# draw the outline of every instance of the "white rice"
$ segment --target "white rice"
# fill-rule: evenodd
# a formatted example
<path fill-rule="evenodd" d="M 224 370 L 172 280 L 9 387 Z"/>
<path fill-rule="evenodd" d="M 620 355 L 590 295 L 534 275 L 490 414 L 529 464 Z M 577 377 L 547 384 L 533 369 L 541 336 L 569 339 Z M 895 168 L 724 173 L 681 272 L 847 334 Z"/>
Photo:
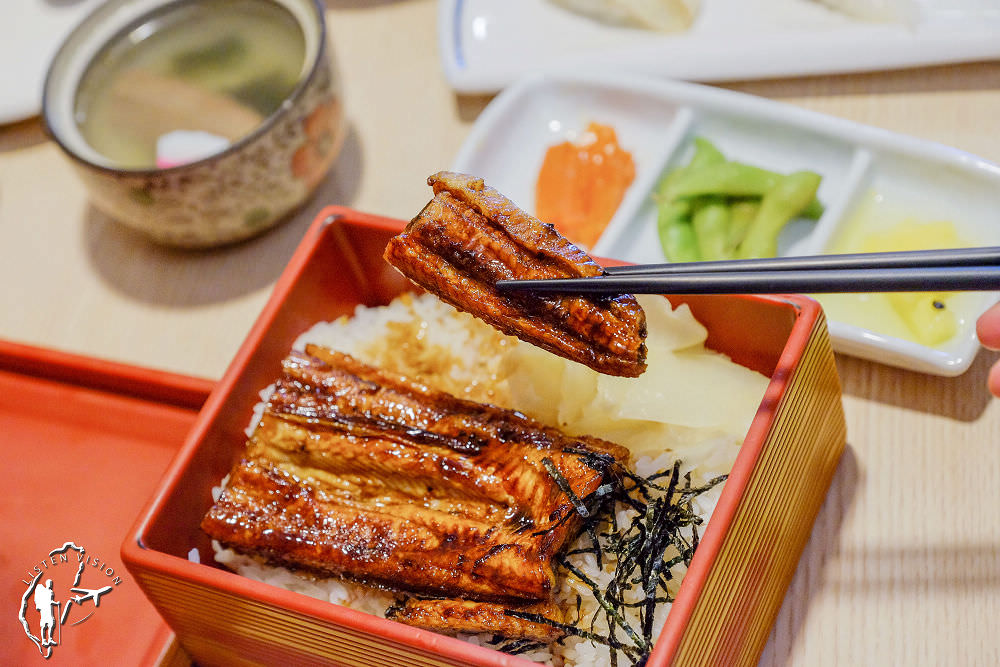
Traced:
<path fill-rule="evenodd" d="M 535 364 L 536 348 L 500 333 L 467 314 L 459 312 L 430 295 L 402 296 L 385 307 L 358 307 L 352 317 L 315 325 L 296 340 L 294 347 L 301 350 L 310 342 L 349 354 L 365 362 L 412 377 L 428 385 L 471 400 L 483 401 L 522 411 L 536 419 L 553 414 L 553 400 L 560 415 L 589 411 L 586 401 L 600 399 L 564 395 L 528 397 L 524 385 L 548 381 L 553 368 Z M 643 477 L 670 468 L 679 456 L 686 462 L 680 473 L 691 473 L 693 486 L 729 471 L 745 432 L 725 432 L 719 428 L 683 429 L 667 423 L 653 426 L 662 429 L 664 449 L 651 455 L 639 450 L 632 465 L 634 472 Z M 213 541 L 216 561 L 242 575 L 323 600 L 353 608 L 382 617 L 395 598 L 391 593 L 334 579 L 321 579 L 264 564 L 252 557 L 239 554 Z M 556 666 L 612 664 L 607 647 L 574 636 L 543 650 L 520 654 L 522 658 Z M 599 618 L 592 631 L 606 633 L 588 586 L 571 575 L 560 580 L 554 598 L 575 614 L 578 593 L 584 599 L 580 619 Z M 604 589 L 613 576 L 613 562 L 606 562 L 602 571 L 591 553 L 573 555 L 569 560 Z M 722 490 L 722 483 L 695 499 L 693 506 L 706 525 Z M 606 432 L 616 435 L 636 433 L 635 420 L 606 424 Z M 546 364 L 563 363 L 567 374 L 592 371 L 547 354 Z M 654 619 L 656 637 L 669 611 L 670 604 L 660 604 Z M 265 388 L 248 432 L 252 432 L 270 392 Z M 490 647 L 491 636 L 462 635 L 463 640 Z M 680 327 L 689 334 L 694 319 L 685 310 L 678 317 L 691 319 Z M 630 510 L 619 510 L 619 522 L 628 525 Z M 678 583 L 683 575 L 683 564 L 670 570 Z M 630 447 L 629 437 L 615 437 L 618 443 Z M 582 535 L 575 546 L 585 546 L 589 537 Z M 762 392 L 767 380 L 760 376 L 759 388 Z M 657 372 L 651 355 L 649 373 Z M 735 421 L 746 424 L 753 414 Z M 639 627 L 637 611 L 631 625 Z M 755 406 L 760 396 L 746 403 Z M 225 482 L 212 494 L 215 499 Z M 601 438 L 609 436 L 590 431 Z M 564 405 L 576 401 L 581 405 Z"/>

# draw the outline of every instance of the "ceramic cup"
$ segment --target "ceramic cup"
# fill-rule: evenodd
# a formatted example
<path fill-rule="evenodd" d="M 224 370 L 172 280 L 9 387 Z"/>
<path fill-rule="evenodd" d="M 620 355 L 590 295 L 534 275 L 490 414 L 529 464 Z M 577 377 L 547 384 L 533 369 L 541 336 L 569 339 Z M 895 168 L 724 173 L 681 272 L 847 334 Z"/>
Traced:
<path fill-rule="evenodd" d="M 305 201 L 330 168 L 340 148 L 345 128 L 337 71 L 327 44 L 322 0 L 269 0 L 293 14 L 305 37 L 305 60 L 298 84 L 282 104 L 255 129 L 221 151 L 199 160 L 170 168 L 122 169 L 87 144 L 74 120 L 75 97 L 83 75 L 108 44 L 147 20 L 150 15 L 184 4 L 185 0 L 111 0 L 95 11 L 70 34 L 53 59 L 44 85 L 43 114 L 47 131 L 70 158 L 86 187 L 95 206 L 109 216 L 161 243 L 181 247 L 211 247 L 250 238 L 279 222 Z"/>

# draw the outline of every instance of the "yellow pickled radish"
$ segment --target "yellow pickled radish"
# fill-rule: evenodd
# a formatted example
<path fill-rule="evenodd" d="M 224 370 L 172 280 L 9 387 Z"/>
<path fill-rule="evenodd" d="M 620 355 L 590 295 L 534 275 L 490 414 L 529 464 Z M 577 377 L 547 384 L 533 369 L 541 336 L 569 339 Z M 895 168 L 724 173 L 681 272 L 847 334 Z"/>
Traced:
<path fill-rule="evenodd" d="M 967 324 L 975 305 L 974 293 L 942 292 L 877 293 L 824 294 L 817 295 L 830 320 L 843 322 L 889 336 L 940 349 L 952 343 Z M 967 237 L 957 223 L 947 218 L 920 218 L 897 204 L 897 196 L 871 191 L 860 201 L 854 212 L 844 223 L 827 252 L 836 253 L 899 251 L 965 247 L 975 245 L 975 241 Z"/>
<path fill-rule="evenodd" d="M 909 292 L 911 293 L 889 293 L 888 298 L 893 308 L 908 327 L 915 341 L 924 345 L 931 346 L 939 345 L 956 335 L 958 328 L 956 315 L 948 306 L 949 293 Z"/>
<path fill-rule="evenodd" d="M 893 308 L 907 326 L 914 340 L 919 343 L 930 346 L 941 344 L 956 335 L 958 326 L 956 315 L 947 305 L 952 293 L 911 292 L 907 293 L 893 293 L 886 295 Z M 864 241 L 862 251 L 867 252 L 877 252 L 889 250 L 919 250 L 954 247 L 962 245 L 953 223 L 946 221 L 918 222 L 905 221 L 895 227 L 872 235 Z"/>

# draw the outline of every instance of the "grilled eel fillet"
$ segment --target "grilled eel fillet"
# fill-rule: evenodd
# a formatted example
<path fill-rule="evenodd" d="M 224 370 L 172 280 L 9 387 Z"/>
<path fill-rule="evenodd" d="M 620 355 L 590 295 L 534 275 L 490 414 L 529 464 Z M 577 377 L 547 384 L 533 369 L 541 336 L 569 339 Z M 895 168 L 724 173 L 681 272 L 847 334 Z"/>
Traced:
<path fill-rule="evenodd" d="M 441 172 L 428 178 L 435 195 L 403 232 L 390 240 L 383 257 L 412 281 L 461 310 L 467 311 L 507 334 L 610 375 L 636 377 L 645 370 L 645 315 L 634 296 L 592 297 L 499 292 L 494 285 L 500 279 L 566 278 L 599 276 L 604 272 L 589 256 L 555 231 L 554 227 L 530 216 L 480 179 L 456 173 Z"/>
<path fill-rule="evenodd" d="M 519 413 L 455 397 L 318 346 L 307 346 L 305 353 L 293 352 L 283 361 L 283 372 L 239 463 L 234 466 L 226 488 L 202 521 L 203 531 L 226 546 L 289 567 L 425 595 L 494 602 L 549 600 L 553 586 L 552 558 L 579 529 L 579 505 L 598 491 L 613 460 L 626 461 L 626 449 L 591 437 L 570 438 Z"/>
<path fill-rule="evenodd" d="M 550 602 L 544 602 L 516 605 L 448 599 L 442 600 L 422 600 L 411 598 L 402 604 L 387 610 L 386 617 L 409 625 L 439 632 L 472 634 L 486 632 L 512 638 L 551 642 L 564 636 L 564 630 L 550 624 L 527 620 L 506 613 L 512 610 L 540 616 L 562 624 L 563 620 L 562 609 Z"/>

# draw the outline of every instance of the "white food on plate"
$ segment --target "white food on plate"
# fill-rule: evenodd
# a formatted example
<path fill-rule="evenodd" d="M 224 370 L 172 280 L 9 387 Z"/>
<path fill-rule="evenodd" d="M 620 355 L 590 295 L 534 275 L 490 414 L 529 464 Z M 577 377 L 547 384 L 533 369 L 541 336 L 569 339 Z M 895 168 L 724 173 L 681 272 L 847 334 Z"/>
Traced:
<path fill-rule="evenodd" d="M 611 24 L 631 26 L 666 32 L 679 32 L 689 28 L 697 15 L 702 0 L 550 0 L 555 3 L 571 10 Z"/>
<path fill-rule="evenodd" d="M 917 3 L 912 0 L 815 0 L 822 4 L 855 18 L 867 21 L 902 22 L 910 25 L 916 20 L 918 11 Z"/>

